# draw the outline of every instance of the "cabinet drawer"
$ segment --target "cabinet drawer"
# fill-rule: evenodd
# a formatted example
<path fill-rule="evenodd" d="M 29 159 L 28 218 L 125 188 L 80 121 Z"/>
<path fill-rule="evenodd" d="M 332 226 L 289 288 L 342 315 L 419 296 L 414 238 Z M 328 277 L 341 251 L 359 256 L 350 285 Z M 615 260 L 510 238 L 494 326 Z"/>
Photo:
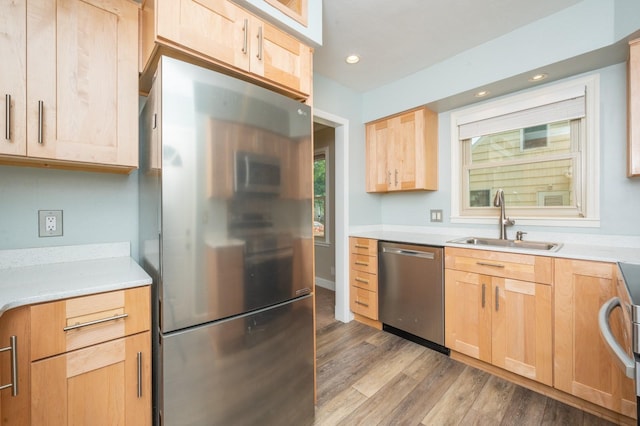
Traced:
<path fill-rule="evenodd" d="M 350 282 L 351 286 L 357 287 L 371 291 L 376 292 L 378 291 L 378 275 L 351 269 L 350 277 Z"/>
<path fill-rule="evenodd" d="M 351 254 L 351 269 L 372 274 L 378 274 L 378 261 L 377 256 L 368 256 L 355 254 Z"/>
<path fill-rule="evenodd" d="M 553 258 L 523 254 L 487 251 L 483 250 L 450 248 L 448 246 L 445 250 L 445 268 L 505 278 L 509 278 L 545 284 L 552 284 L 553 276 Z"/>
<path fill-rule="evenodd" d="M 47 303 L 31 306 L 31 361 L 36 360 L 145 331 L 150 329 L 150 301 L 149 286 L 97 294 Z"/>
<path fill-rule="evenodd" d="M 377 240 L 373 239 L 352 237 L 350 239 L 350 253 L 373 256 L 377 256 Z"/>
<path fill-rule="evenodd" d="M 350 286 L 350 291 L 351 309 L 354 313 L 376 320 L 378 319 L 378 297 L 377 293 L 363 289 L 354 286 Z"/>

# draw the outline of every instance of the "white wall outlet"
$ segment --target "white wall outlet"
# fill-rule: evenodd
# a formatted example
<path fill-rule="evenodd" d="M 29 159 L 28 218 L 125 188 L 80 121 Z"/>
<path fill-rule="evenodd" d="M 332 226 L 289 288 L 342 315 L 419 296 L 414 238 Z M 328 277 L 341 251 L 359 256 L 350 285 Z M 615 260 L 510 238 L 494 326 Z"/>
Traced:
<path fill-rule="evenodd" d="M 39 237 L 63 236 L 63 231 L 62 210 L 39 210 L 38 213 L 39 233 Z"/>

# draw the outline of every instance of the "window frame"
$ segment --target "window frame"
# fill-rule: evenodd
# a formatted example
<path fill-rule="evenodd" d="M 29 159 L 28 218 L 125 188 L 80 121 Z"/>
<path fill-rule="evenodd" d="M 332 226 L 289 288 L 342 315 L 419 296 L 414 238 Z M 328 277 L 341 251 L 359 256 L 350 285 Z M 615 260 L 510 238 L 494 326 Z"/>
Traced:
<path fill-rule="evenodd" d="M 581 208 L 582 217 L 542 216 L 536 213 L 537 208 L 506 208 L 509 216 L 517 220 L 518 225 L 566 226 L 581 227 L 600 227 L 600 198 L 599 194 L 600 168 L 600 156 L 599 73 L 559 83 L 550 84 L 540 88 L 518 93 L 451 112 L 451 223 L 476 224 L 494 224 L 496 219 L 493 215 L 489 216 L 465 211 L 465 192 L 468 188 L 463 188 L 463 183 L 466 179 L 462 156 L 465 155 L 462 142 L 459 138 L 459 125 L 466 123 L 504 115 L 568 99 L 581 89 L 585 91 L 585 117 L 582 121 L 580 130 L 585 138 L 579 169 L 588 172 L 581 175 L 584 184 L 579 188 L 580 194 L 575 194 L 583 201 Z"/>
<path fill-rule="evenodd" d="M 330 229 L 330 223 L 331 215 L 326 213 L 330 210 L 330 191 L 331 187 L 330 182 L 330 167 L 329 146 L 319 148 L 314 149 L 314 165 L 317 156 L 324 155 L 325 163 L 325 214 L 324 235 L 324 239 L 317 239 L 314 235 L 314 244 L 321 246 L 331 246 Z M 315 210 L 314 208 L 313 221 L 315 221 Z M 314 206 L 316 196 L 314 192 Z"/>

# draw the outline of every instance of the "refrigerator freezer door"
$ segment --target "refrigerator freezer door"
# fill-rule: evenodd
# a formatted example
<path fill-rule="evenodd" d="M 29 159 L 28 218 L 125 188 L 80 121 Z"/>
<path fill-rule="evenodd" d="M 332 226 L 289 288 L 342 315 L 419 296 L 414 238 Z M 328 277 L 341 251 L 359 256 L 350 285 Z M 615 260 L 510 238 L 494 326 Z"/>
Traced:
<path fill-rule="evenodd" d="M 163 425 L 311 425 L 314 417 L 312 296 L 305 297 L 254 313 L 163 336 L 161 342 L 162 358 L 172 360 L 163 364 L 163 395 L 160 404 Z"/>
<path fill-rule="evenodd" d="M 161 142 L 162 148 L 161 193 L 161 276 L 159 294 L 161 301 L 161 330 L 165 333 L 229 317 L 289 300 L 305 293 L 305 288 L 312 288 L 312 226 L 312 175 L 311 112 L 309 107 L 266 89 L 190 64 L 162 56 L 157 83 L 161 83 Z M 250 185 L 238 192 L 237 179 L 269 180 L 269 191 L 262 191 L 263 185 Z M 271 166 L 267 177 L 259 168 L 264 162 Z M 238 166 L 238 159 L 251 159 Z"/>

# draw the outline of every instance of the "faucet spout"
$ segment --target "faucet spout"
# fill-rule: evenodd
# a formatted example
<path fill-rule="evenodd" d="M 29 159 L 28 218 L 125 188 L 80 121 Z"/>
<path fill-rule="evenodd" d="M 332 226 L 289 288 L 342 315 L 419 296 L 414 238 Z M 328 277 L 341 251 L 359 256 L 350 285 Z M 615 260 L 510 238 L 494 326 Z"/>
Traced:
<path fill-rule="evenodd" d="M 500 207 L 500 215 L 499 219 L 500 233 L 500 239 L 506 240 L 507 239 L 506 227 L 514 225 L 515 221 L 505 216 L 505 210 L 504 193 L 502 189 L 497 189 L 493 202 L 495 207 Z"/>

